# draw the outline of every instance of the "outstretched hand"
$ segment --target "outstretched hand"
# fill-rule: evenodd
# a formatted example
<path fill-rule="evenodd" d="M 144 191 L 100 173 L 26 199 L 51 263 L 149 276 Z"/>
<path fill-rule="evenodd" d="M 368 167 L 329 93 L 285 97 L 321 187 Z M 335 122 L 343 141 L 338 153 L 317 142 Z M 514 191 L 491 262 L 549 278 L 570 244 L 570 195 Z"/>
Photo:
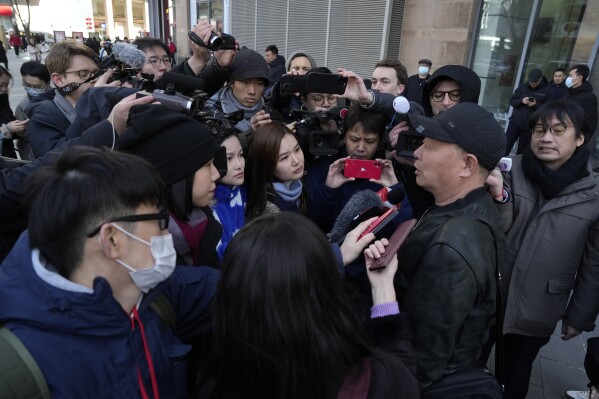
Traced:
<path fill-rule="evenodd" d="M 337 68 L 338 74 L 344 77 L 348 78 L 348 80 L 344 94 L 340 97 L 345 98 L 362 103 L 370 104 L 374 99 L 372 94 L 367 89 L 362 78 L 355 73 L 342 68 Z"/>
<path fill-rule="evenodd" d="M 126 130 L 126 124 L 129 114 L 130 109 L 135 105 L 148 104 L 154 102 L 154 97 L 150 96 L 146 96 L 136 99 L 136 93 L 133 94 L 124 98 L 115 105 L 112 110 L 109 116 L 108 115 L 108 120 L 112 125 L 116 133 L 120 135 Z"/>
<path fill-rule="evenodd" d="M 353 230 L 347 234 L 343 243 L 340 248 L 344 266 L 356 260 L 362 251 L 375 237 L 374 233 L 369 233 L 360 239 L 360 235 L 367 229 L 370 224 L 376 220 L 376 216 L 361 223 Z"/>

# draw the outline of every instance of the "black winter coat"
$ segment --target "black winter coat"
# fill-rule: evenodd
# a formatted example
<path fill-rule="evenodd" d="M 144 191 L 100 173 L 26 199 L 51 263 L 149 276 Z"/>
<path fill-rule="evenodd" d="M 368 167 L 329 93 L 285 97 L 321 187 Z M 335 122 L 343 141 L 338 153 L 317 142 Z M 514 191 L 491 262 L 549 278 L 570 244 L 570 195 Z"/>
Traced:
<path fill-rule="evenodd" d="M 587 120 L 590 126 L 590 131 L 586 139 L 587 143 L 592 136 L 597 128 L 598 120 L 598 106 L 597 97 L 593 92 L 593 86 L 586 80 L 579 88 L 570 88 L 566 98 L 577 103 L 579 105 L 585 110 L 588 118 Z"/>

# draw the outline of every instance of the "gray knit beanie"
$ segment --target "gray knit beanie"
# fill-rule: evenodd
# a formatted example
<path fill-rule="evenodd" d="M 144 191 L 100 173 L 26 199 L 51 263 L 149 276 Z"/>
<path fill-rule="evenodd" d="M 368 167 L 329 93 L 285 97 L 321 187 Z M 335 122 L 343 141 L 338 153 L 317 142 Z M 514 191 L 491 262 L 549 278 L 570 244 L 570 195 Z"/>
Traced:
<path fill-rule="evenodd" d="M 244 49 L 237 53 L 231 65 L 231 70 L 228 79 L 229 83 L 236 81 L 256 78 L 263 79 L 268 86 L 269 82 L 269 67 L 264 57 L 254 50 Z"/>
<path fill-rule="evenodd" d="M 306 57 L 309 61 L 311 65 L 312 68 L 316 68 L 317 64 L 314 58 L 306 52 L 301 50 L 298 50 L 290 55 L 289 60 L 287 66 L 287 71 L 291 70 L 290 69 L 291 62 L 294 58 L 301 57 Z"/>

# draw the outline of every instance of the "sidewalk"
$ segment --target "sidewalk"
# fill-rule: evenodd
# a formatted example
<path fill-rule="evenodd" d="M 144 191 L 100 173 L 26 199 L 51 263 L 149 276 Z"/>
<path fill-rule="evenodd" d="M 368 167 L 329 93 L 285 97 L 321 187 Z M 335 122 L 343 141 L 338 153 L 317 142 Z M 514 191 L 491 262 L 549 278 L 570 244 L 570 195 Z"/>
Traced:
<path fill-rule="evenodd" d="M 597 332 L 585 333 L 568 341 L 564 341 L 560 338 L 561 332 L 561 321 L 552 335 L 549 343 L 543 347 L 533 365 L 528 394 L 526 399 L 561 399 L 566 390 L 587 390 L 588 379 L 584 370 L 583 364 L 586 351 L 586 342 L 589 337 L 598 336 Z M 494 354 L 492 353 L 487 366 L 493 371 L 494 365 Z"/>
<path fill-rule="evenodd" d="M 13 86 L 9 90 L 9 100 L 11 108 L 13 112 L 22 99 L 26 97 L 26 93 L 22 85 L 21 75 L 19 71 L 22 64 L 25 62 L 30 60 L 29 54 L 21 49 L 19 57 L 15 56 L 13 48 L 6 50 L 8 62 L 9 71 L 13 77 Z"/>

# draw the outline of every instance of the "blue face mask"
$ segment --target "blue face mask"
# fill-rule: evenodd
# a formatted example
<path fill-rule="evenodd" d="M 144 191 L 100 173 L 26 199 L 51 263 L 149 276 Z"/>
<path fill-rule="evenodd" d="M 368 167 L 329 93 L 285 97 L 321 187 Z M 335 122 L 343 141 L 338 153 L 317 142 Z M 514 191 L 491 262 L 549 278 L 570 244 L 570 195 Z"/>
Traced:
<path fill-rule="evenodd" d="M 45 91 L 45 89 L 39 88 L 27 87 L 29 88 L 24 88 L 26 92 L 29 97 L 33 97 L 37 96 L 41 94 Z"/>
<path fill-rule="evenodd" d="M 429 68 L 425 66 L 421 66 L 418 68 L 419 74 L 424 75 L 428 74 L 429 70 Z"/>
<path fill-rule="evenodd" d="M 571 77 L 567 77 L 565 81 L 565 85 L 569 88 L 571 88 L 572 87 L 574 83 L 573 82 L 573 78 Z"/>

